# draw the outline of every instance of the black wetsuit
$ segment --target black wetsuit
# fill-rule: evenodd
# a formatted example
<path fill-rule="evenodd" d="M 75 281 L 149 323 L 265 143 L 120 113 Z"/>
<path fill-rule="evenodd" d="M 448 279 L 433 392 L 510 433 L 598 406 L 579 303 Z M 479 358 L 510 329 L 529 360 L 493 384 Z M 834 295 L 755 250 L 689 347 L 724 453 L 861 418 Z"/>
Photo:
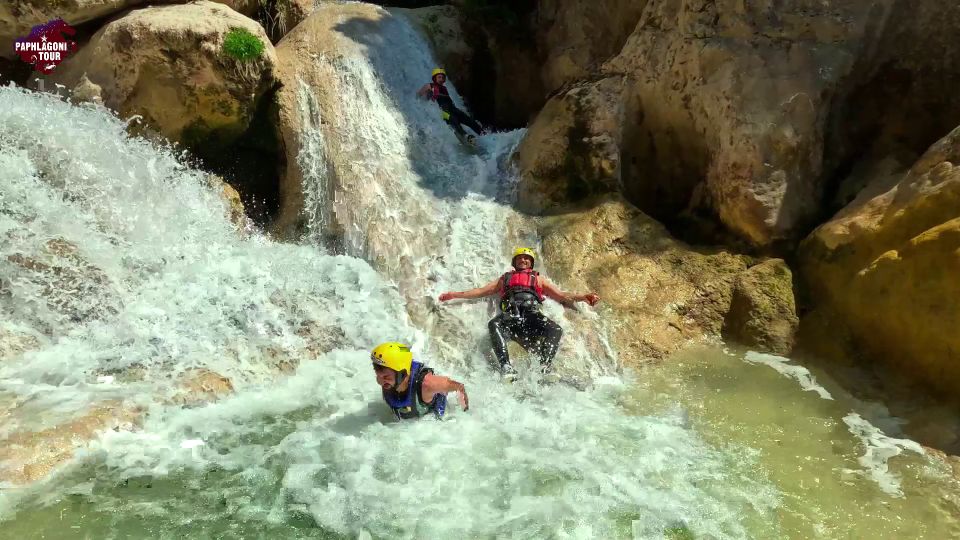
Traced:
<path fill-rule="evenodd" d="M 502 369 L 509 364 L 509 355 L 506 342 L 512 339 L 521 345 L 526 351 L 537 353 L 544 368 L 549 368 L 557 352 L 563 331 L 558 325 L 540 312 L 541 301 L 534 287 L 507 287 L 512 271 L 503 276 L 501 285 L 505 292 L 500 305 L 501 313 L 488 323 L 493 349 Z"/>
<path fill-rule="evenodd" d="M 464 124 L 471 129 L 478 135 L 482 134 L 483 129 L 481 125 L 464 112 L 456 107 L 444 84 L 430 83 L 431 92 L 430 96 L 438 105 L 444 114 L 444 120 L 460 135 L 465 137 L 467 135 L 462 126 Z"/>

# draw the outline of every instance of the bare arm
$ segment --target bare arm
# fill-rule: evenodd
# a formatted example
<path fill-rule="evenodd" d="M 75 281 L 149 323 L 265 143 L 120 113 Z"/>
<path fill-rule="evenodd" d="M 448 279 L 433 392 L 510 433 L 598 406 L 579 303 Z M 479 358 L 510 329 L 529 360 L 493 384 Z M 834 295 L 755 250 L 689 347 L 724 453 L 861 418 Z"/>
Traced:
<path fill-rule="evenodd" d="M 464 291 L 452 292 L 445 292 L 439 296 L 439 301 L 446 301 L 454 299 L 474 299 L 493 295 L 498 293 L 500 278 L 497 278 L 485 286 Z"/>
<path fill-rule="evenodd" d="M 572 307 L 577 302 L 586 302 L 592 306 L 599 302 L 599 296 L 591 292 L 580 294 L 571 293 L 562 291 L 548 280 L 540 276 L 542 288 L 545 295 L 567 307 Z"/>
<path fill-rule="evenodd" d="M 460 403 L 464 411 L 468 410 L 469 406 L 468 397 L 463 384 L 450 378 L 429 373 L 424 377 L 421 389 L 421 396 L 426 403 L 432 401 L 435 395 L 440 393 L 445 394 L 449 392 L 456 392 Z"/>
<path fill-rule="evenodd" d="M 428 99 L 431 92 L 430 84 L 426 84 L 416 92 L 417 97 Z"/>

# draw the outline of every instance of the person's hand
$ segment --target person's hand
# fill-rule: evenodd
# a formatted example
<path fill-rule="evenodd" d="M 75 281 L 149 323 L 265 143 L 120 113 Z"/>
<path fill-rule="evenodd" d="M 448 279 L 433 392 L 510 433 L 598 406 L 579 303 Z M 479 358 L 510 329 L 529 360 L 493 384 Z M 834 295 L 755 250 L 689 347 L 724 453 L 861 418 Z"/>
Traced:
<path fill-rule="evenodd" d="M 451 300 L 455 298 L 455 293 L 451 292 L 445 292 L 440 295 L 439 296 L 439 301 L 443 302 Z"/>
<path fill-rule="evenodd" d="M 589 293 L 584 296 L 584 300 L 591 306 L 595 305 L 600 301 L 600 297 L 594 293 Z"/>
<path fill-rule="evenodd" d="M 464 411 L 467 411 L 469 408 L 469 403 L 467 394 L 465 390 L 465 387 L 461 384 L 457 391 L 458 398 L 461 405 Z"/>

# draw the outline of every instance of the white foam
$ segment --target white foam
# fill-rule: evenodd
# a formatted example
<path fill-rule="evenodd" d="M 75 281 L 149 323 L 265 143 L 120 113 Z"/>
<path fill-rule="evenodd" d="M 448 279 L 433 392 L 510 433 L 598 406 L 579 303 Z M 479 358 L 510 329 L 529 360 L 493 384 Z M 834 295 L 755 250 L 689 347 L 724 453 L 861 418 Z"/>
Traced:
<path fill-rule="evenodd" d="M 796 380 L 804 391 L 811 391 L 817 393 L 822 399 L 831 400 L 833 399 L 832 395 L 823 387 L 818 384 L 814 376 L 805 367 L 790 364 L 790 359 L 783 357 L 770 354 L 748 351 L 744 358 L 747 362 L 763 364 L 768 366 L 787 377 Z"/>
<path fill-rule="evenodd" d="M 848 426 L 848 430 L 864 444 L 867 452 L 857 460 L 864 468 L 860 473 L 874 481 L 885 494 L 901 498 L 903 494 L 898 476 L 890 472 L 888 463 L 891 458 L 901 455 L 905 450 L 911 451 L 921 455 L 925 453 L 922 446 L 915 441 L 890 437 L 864 419 L 858 413 L 851 412 L 843 418 L 844 423 Z"/>

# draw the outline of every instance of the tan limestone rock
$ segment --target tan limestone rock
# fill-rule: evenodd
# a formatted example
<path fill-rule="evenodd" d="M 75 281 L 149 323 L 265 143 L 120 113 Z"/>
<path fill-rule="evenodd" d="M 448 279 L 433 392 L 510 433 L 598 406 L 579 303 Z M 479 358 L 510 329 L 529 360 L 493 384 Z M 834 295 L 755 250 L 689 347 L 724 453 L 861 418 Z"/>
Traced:
<path fill-rule="evenodd" d="M 802 244 L 800 254 L 804 279 L 813 295 L 819 316 L 827 318 L 850 334 L 849 350 L 868 362 L 882 362 L 949 395 L 955 395 L 960 383 L 960 305 L 956 301 L 960 294 L 960 191 L 960 168 L 953 165 L 960 162 L 960 129 L 956 129 L 931 147 L 925 155 L 890 188 L 885 176 L 878 180 L 887 190 L 865 189 L 857 199 L 812 233 Z M 831 340 L 833 332 L 828 326 L 813 339 Z"/>
<path fill-rule="evenodd" d="M 768 352 L 784 355 L 792 350 L 799 322 L 796 312 L 792 274 L 789 268 L 782 259 L 769 259 L 742 272 L 735 281 L 731 306 L 724 325 L 724 336 L 762 352 Z"/>
<path fill-rule="evenodd" d="M 73 419 L 59 423 L 47 429 L 31 432 L 16 432 L 0 442 L 0 483 L 23 485 L 43 479 L 72 459 L 76 451 L 98 436 L 99 432 L 106 430 L 128 430 L 133 428 L 141 413 L 138 409 L 118 402 L 104 402 L 85 411 Z"/>
<path fill-rule="evenodd" d="M 187 370 L 181 377 L 178 383 L 180 389 L 173 399 L 174 403 L 186 406 L 196 406 L 211 402 L 233 392 L 234 388 L 230 379 L 207 369 L 200 368 Z"/>
<path fill-rule="evenodd" d="M 662 358 L 692 343 L 720 336 L 734 297 L 734 289 L 741 273 L 747 271 L 750 258 L 722 250 L 693 248 L 673 239 L 663 226 L 614 195 L 598 201 L 588 211 L 567 213 L 545 218 L 542 230 L 544 258 L 550 262 L 549 274 L 572 289 L 596 291 L 604 301 L 600 309 L 609 309 L 614 339 L 621 358 L 627 364 Z M 768 276 L 763 272 L 754 272 L 753 278 L 759 287 Z M 769 324 L 782 324 L 771 317 Z"/>

